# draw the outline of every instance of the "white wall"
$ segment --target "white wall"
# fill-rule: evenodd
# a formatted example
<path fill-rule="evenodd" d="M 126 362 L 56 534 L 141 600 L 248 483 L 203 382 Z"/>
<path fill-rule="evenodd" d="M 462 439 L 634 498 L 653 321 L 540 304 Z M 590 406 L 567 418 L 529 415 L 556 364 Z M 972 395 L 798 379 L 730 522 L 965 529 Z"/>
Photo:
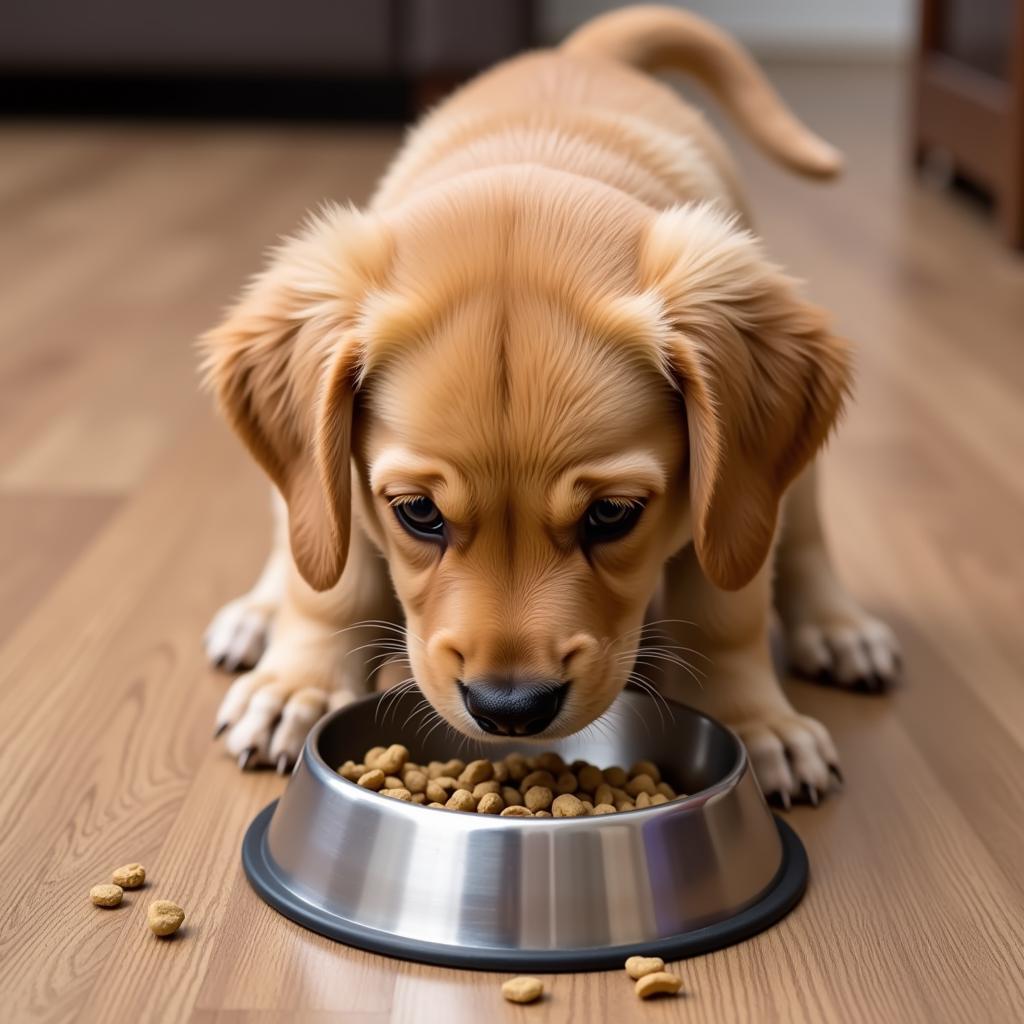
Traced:
<path fill-rule="evenodd" d="M 808 58 L 874 57 L 893 58 L 908 52 L 913 37 L 916 8 L 915 0 L 691 0 L 674 4 L 705 16 L 735 34 L 755 51 L 763 55 Z M 597 13 L 625 5 L 621 0 L 542 0 L 539 6 L 542 37 L 548 42 L 557 42 L 575 26 Z"/>

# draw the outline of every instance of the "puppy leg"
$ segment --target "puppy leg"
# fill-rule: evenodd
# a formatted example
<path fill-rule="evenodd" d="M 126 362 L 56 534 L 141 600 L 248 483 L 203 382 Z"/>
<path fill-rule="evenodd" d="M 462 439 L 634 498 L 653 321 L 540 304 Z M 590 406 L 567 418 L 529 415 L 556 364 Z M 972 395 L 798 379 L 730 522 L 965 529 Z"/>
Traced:
<path fill-rule="evenodd" d="M 817 464 L 811 463 L 787 494 L 783 524 L 776 552 L 776 583 L 775 602 L 783 625 L 788 657 L 797 673 L 823 682 L 868 692 L 882 691 L 896 679 L 899 669 L 899 645 L 889 626 L 868 614 L 839 582 L 831 562 L 822 529 L 816 491 Z"/>
<path fill-rule="evenodd" d="M 290 558 L 287 534 L 287 511 L 276 488 L 273 492 L 274 527 L 271 550 L 260 576 L 251 590 L 222 607 L 214 617 L 204 636 L 204 645 L 209 663 L 228 672 L 251 669 L 258 663 L 266 647 L 274 618 L 284 598 Z"/>
<path fill-rule="evenodd" d="M 288 554 L 284 595 L 267 649 L 255 670 L 239 677 L 228 690 L 217 713 L 215 736 L 224 735 L 225 747 L 243 769 L 272 763 L 282 774 L 296 761 L 310 727 L 330 708 L 334 708 L 368 692 L 374 668 L 384 658 L 400 664 L 405 653 L 400 611 L 391 591 L 382 560 L 372 549 L 361 531 L 354 531 L 345 570 L 336 587 L 324 593 L 315 592 L 304 582 Z"/>
<path fill-rule="evenodd" d="M 746 745 L 757 779 L 767 796 L 786 807 L 795 799 L 815 804 L 839 775 L 837 751 L 827 730 L 819 721 L 796 712 L 784 695 L 772 663 L 769 635 L 771 612 L 770 570 L 766 567 L 744 588 L 733 593 L 719 590 L 706 581 L 691 548 L 668 565 L 660 630 L 669 637 L 652 664 L 664 659 L 661 690 L 677 699 L 705 711 L 734 729 Z M 637 656 L 640 668 L 652 656 L 644 652 Z M 688 664 L 693 674 L 677 665 L 680 658 Z"/>

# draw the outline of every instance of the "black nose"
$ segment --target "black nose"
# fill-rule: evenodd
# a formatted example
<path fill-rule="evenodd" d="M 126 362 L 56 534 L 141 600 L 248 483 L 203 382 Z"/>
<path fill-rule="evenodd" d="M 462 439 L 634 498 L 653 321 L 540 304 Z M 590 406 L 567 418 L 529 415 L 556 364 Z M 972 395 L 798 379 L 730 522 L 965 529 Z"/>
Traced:
<path fill-rule="evenodd" d="M 543 731 L 556 718 L 568 687 L 557 680 L 543 681 L 517 681 L 507 678 L 473 680 L 459 685 L 467 709 L 479 727 L 487 733 L 499 735 L 534 735 Z"/>

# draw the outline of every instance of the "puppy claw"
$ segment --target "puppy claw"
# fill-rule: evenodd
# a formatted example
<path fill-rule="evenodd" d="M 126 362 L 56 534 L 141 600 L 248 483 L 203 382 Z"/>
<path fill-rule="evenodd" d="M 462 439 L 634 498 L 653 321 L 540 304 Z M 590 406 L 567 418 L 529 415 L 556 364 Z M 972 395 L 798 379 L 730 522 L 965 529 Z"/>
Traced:
<path fill-rule="evenodd" d="M 283 776 L 287 775 L 291 767 L 289 754 L 283 752 L 278 758 L 276 764 L 276 770 L 277 774 Z"/>
<path fill-rule="evenodd" d="M 239 754 L 238 761 L 238 765 L 240 770 L 244 771 L 248 770 L 250 764 L 253 760 L 256 753 L 256 747 L 248 747 Z"/>
<path fill-rule="evenodd" d="M 828 766 L 829 771 L 839 786 L 843 786 L 845 783 L 845 778 L 838 764 L 830 763 Z"/>
<path fill-rule="evenodd" d="M 801 796 L 805 801 L 815 807 L 819 806 L 819 796 L 816 787 L 808 783 L 804 783 L 801 788 Z"/>
<path fill-rule="evenodd" d="M 230 723 L 225 721 L 218 724 L 215 728 L 213 735 L 213 739 L 216 740 L 230 727 Z"/>
<path fill-rule="evenodd" d="M 791 801 L 788 793 L 777 789 L 768 795 L 768 803 L 787 811 L 791 811 Z"/>

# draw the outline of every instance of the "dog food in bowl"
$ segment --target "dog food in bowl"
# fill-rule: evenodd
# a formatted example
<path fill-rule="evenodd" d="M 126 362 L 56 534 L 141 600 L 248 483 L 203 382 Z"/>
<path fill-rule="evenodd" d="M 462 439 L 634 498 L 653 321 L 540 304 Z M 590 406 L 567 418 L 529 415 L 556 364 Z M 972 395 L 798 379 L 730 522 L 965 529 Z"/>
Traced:
<path fill-rule="evenodd" d="M 628 770 L 615 765 L 604 770 L 579 759 L 568 765 L 553 751 L 531 756 L 513 753 L 498 761 L 479 759 L 468 762 L 456 759 L 419 764 L 411 760 L 409 751 L 401 744 L 371 747 L 360 762 L 347 761 L 337 770 L 342 777 L 385 797 L 441 809 L 511 817 L 573 817 L 610 814 L 658 805 L 680 796 L 662 776 L 658 766 L 649 761 L 638 761 Z"/>

